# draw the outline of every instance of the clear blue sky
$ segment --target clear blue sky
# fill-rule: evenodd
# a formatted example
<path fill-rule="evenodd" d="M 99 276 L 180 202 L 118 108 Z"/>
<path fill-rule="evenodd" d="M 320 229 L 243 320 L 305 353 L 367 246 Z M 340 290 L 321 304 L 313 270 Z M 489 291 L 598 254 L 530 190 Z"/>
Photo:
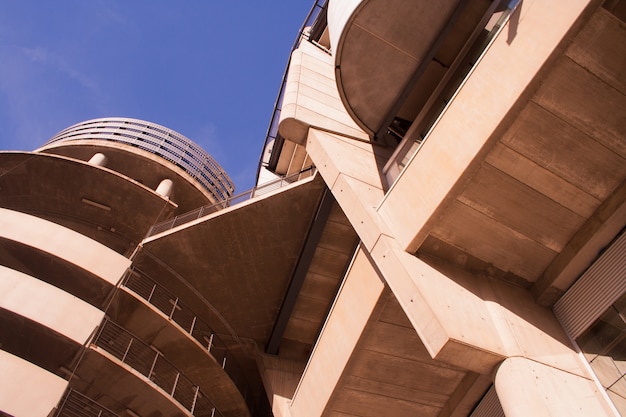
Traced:
<path fill-rule="evenodd" d="M 259 156 L 290 48 L 314 0 L 38 0 L 2 0 L 0 15 L 0 150 L 34 150 L 57 132 L 75 123 L 92 118 L 115 116 L 145 119 L 176 130 L 199 144 L 218 160 L 236 183 L 237 191 L 241 192 L 253 186 Z"/>

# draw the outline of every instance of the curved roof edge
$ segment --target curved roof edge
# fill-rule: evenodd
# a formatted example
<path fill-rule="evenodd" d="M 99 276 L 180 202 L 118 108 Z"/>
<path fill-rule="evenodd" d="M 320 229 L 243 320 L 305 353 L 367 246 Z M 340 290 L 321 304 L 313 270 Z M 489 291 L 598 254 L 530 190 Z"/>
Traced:
<path fill-rule="evenodd" d="M 39 150 L 44 150 L 48 145 L 77 140 L 97 139 L 127 144 L 147 151 L 177 165 L 204 188 L 208 190 L 217 200 L 226 200 L 234 194 L 235 187 L 233 182 L 216 160 L 212 157 L 197 144 L 180 133 L 158 124 L 138 119 L 114 117 L 87 120 L 76 124 L 59 132 L 44 144 Z"/>

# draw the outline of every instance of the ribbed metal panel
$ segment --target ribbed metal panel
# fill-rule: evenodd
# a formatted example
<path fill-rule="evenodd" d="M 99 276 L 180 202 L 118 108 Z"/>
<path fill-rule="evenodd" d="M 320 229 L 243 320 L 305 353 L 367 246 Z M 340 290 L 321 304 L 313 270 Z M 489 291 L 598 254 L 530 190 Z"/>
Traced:
<path fill-rule="evenodd" d="M 469 417 L 506 417 L 502 408 L 495 390 L 493 385 L 487 392 L 484 396 Z"/>
<path fill-rule="evenodd" d="M 43 147 L 55 143 L 82 140 L 101 140 L 127 144 L 150 152 L 177 165 L 185 171 L 203 187 L 209 191 L 218 201 L 223 201 L 231 197 L 234 191 L 234 185 L 231 179 L 214 159 L 197 144 L 184 136 L 172 130 L 157 124 L 141 120 L 126 118 L 103 118 L 85 121 L 69 127 L 60 132 L 47 142 Z"/>
<path fill-rule="evenodd" d="M 612 304 L 626 291 L 626 233 L 623 233 L 592 265 L 555 305 L 554 310 L 555 314 L 569 335 L 575 339 L 579 336 Z"/>

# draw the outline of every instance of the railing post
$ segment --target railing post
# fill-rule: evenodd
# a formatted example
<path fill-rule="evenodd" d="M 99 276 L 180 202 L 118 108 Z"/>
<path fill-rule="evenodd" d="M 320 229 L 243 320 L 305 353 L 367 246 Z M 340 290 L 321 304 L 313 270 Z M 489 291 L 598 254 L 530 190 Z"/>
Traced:
<path fill-rule="evenodd" d="M 191 409 L 191 414 L 193 414 L 195 409 L 196 402 L 198 397 L 199 390 L 199 386 L 196 386 L 196 388 L 192 404 Z"/>
<path fill-rule="evenodd" d="M 189 334 L 193 336 L 193 332 L 195 325 L 197 317 L 198 316 L 194 316 L 189 330 Z"/>
<path fill-rule="evenodd" d="M 211 417 L 214 417 L 215 411 L 215 407 L 213 407 L 211 413 Z"/>
<path fill-rule="evenodd" d="M 212 332 L 209 339 L 209 342 L 207 348 L 210 353 L 211 349 L 213 341 L 214 334 Z"/>
<path fill-rule="evenodd" d="M 157 352 L 155 352 L 155 357 L 152 364 L 148 375 L 148 379 L 150 379 L 154 370 L 156 363 L 158 359 L 159 353 Z"/>
<path fill-rule="evenodd" d="M 174 398 L 175 398 L 174 396 L 178 381 L 180 376 L 180 372 L 177 372 L 175 380 L 173 385 L 172 390 L 170 395 Z"/>
<path fill-rule="evenodd" d="M 178 296 L 174 301 L 173 305 L 172 310 L 169 316 L 169 319 L 172 320 L 172 318 L 176 310 L 178 301 L 179 301 Z"/>
<path fill-rule="evenodd" d="M 222 365 L 222 368 L 225 369 L 226 361 L 227 357 L 225 353 L 222 363 L 223 361 Z"/>
<path fill-rule="evenodd" d="M 124 362 L 127 355 L 129 351 L 133 341 L 133 339 L 131 338 L 123 356 L 121 360 L 123 362 Z"/>
<path fill-rule="evenodd" d="M 156 284 L 153 284 L 152 290 L 151 291 L 148 297 L 147 301 L 150 303 L 151 301 L 151 299 L 156 289 Z"/>
<path fill-rule="evenodd" d="M 93 344 L 97 344 L 98 341 L 108 320 L 106 317 L 105 317 L 102 323 L 94 329 L 91 339 L 88 344 L 90 343 Z"/>

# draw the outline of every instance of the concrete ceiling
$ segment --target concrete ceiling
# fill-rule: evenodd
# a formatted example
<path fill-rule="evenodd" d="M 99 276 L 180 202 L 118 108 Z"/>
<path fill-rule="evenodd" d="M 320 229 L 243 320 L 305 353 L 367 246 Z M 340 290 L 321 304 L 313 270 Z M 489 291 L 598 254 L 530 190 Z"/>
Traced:
<path fill-rule="evenodd" d="M 490 385 L 491 379 L 432 359 L 391 291 L 387 288 L 381 297 L 347 366 L 324 412 L 324 416 L 350 415 L 368 417 L 377 417 L 382 415 L 435 417 L 440 416 L 467 416 Z"/>
<path fill-rule="evenodd" d="M 0 348 L 34 364 L 52 373 L 64 378 L 68 377 L 67 371 L 71 366 L 72 362 L 81 349 L 79 344 L 43 325 L 13 312 L 0 308 Z"/>
<path fill-rule="evenodd" d="M 507 119 L 502 122 L 501 133 L 492 143 L 491 149 L 467 171 L 464 184 L 444 211 L 438 216 L 438 220 L 417 253 L 431 254 L 484 274 L 501 278 L 532 289 L 538 301 L 551 305 L 622 228 L 626 220 L 626 137 L 626 83 L 623 58 L 626 54 L 626 28 L 623 23 L 601 7 L 572 40 L 555 53 Z"/>
<path fill-rule="evenodd" d="M 245 339 L 252 339 L 261 348 L 265 345 L 272 329 L 324 188 L 324 184 L 320 177 L 314 177 L 278 191 L 247 202 L 147 239 L 134 261 L 134 265 L 147 275 L 159 281 L 171 291 L 187 300 L 193 309 L 205 315 L 204 319 L 218 331 Z"/>
<path fill-rule="evenodd" d="M 301 360 L 308 358 L 310 352 L 317 339 L 350 262 L 359 240 L 355 232 L 338 204 L 334 203 L 303 282 L 301 290 L 298 294 L 293 311 L 290 315 L 284 333 L 279 352 L 280 356 Z"/>

